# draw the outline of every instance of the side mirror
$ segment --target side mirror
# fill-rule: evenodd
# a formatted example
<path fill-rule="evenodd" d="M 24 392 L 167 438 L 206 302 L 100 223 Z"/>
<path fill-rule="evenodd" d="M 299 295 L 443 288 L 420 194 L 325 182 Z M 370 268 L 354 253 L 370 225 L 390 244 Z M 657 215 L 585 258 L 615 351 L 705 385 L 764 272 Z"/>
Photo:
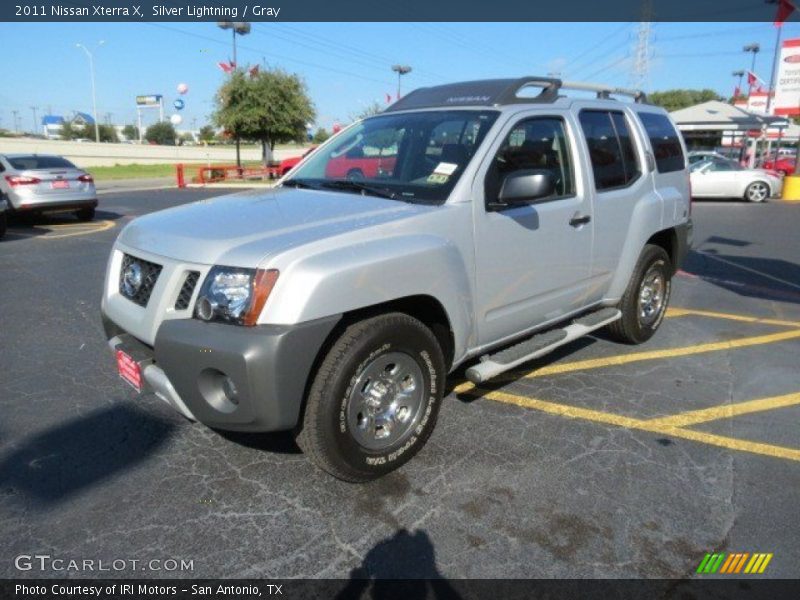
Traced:
<path fill-rule="evenodd" d="M 555 195 L 556 191 L 556 184 L 554 176 L 550 171 L 535 169 L 526 169 L 511 173 L 504 179 L 498 195 L 498 200 L 493 208 L 498 208 L 512 205 L 527 204 Z"/>

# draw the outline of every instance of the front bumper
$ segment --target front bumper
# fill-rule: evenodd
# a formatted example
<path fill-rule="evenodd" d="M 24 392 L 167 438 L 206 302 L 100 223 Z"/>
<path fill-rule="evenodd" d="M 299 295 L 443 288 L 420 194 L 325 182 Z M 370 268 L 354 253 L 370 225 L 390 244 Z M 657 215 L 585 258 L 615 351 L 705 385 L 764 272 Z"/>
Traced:
<path fill-rule="evenodd" d="M 239 431 L 279 431 L 293 428 L 297 423 L 309 376 L 319 350 L 339 319 L 339 315 L 296 325 L 264 325 L 253 327 L 242 327 L 218 323 L 207 323 L 192 319 L 167 320 L 160 325 L 153 348 L 144 344 L 120 328 L 104 315 L 103 321 L 111 349 L 123 349 L 139 363 L 147 386 L 144 391 L 152 392 L 186 417 L 214 428 Z M 224 393 L 232 388 L 221 385 L 226 376 L 237 390 L 234 397 Z"/>

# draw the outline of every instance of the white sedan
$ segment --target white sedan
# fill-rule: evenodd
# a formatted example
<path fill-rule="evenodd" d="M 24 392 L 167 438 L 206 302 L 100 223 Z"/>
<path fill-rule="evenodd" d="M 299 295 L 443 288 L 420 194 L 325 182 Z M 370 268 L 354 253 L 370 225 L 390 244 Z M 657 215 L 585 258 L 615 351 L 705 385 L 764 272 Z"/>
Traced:
<path fill-rule="evenodd" d="M 751 202 L 762 202 L 769 198 L 780 194 L 782 189 L 782 179 L 779 173 L 760 169 L 750 169 L 743 167 L 737 162 L 721 158 L 713 158 L 690 165 L 690 173 L 692 196 L 696 198 L 742 198 Z"/>

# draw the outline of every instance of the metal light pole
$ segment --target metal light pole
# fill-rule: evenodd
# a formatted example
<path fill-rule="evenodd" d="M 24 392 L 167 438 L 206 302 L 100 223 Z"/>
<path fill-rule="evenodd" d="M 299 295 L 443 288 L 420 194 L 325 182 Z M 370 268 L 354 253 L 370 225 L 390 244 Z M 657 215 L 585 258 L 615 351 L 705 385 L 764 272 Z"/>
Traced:
<path fill-rule="evenodd" d="M 76 47 L 81 48 L 87 56 L 89 61 L 91 81 L 92 98 L 93 108 L 93 115 L 95 130 L 95 141 L 99 143 L 99 125 L 98 120 L 96 98 L 95 75 L 93 58 L 93 54 L 81 43 L 77 43 Z M 99 41 L 98 47 L 103 45 L 105 41 Z"/>
<path fill-rule="evenodd" d="M 17 133 L 19 132 L 18 119 L 18 115 L 19 111 L 15 109 L 11 111 L 13 116 L 14 132 Z"/>
<path fill-rule="evenodd" d="M 231 29 L 232 33 L 233 55 L 233 61 L 234 69 L 238 68 L 236 45 L 236 35 L 246 35 L 250 33 L 251 29 L 250 23 L 242 22 L 221 21 L 216 24 L 223 30 Z M 241 168 L 240 151 L 240 137 L 237 135 L 235 140 L 236 144 L 236 161 L 237 167 Z"/>
<path fill-rule="evenodd" d="M 771 110 L 772 103 L 771 102 L 774 91 L 776 72 L 776 68 L 778 63 L 781 47 L 782 23 L 776 23 L 776 41 L 770 75 L 770 79 L 767 102 L 766 109 L 766 114 L 769 115 Z M 766 0 L 766 4 L 774 4 L 778 3 L 778 0 Z"/>
<path fill-rule="evenodd" d="M 756 59 L 757 55 L 760 50 L 760 44 L 756 43 L 751 43 L 743 47 L 743 52 L 751 52 L 752 54 L 751 68 L 750 73 L 755 75 L 755 69 Z M 749 97 L 752 92 L 752 84 L 749 84 L 748 95 Z"/>
<path fill-rule="evenodd" d="M 392 71 L 397 72 L 398 76 L 397 99 L 399 100 L 401 96 L 401 79 L 403 75 L 407 74 L 412 71 L 412 66 L 396 64 L 391 67 Z"/>
<path fill-rule="evenodd" d="M 37 123 L 37 111 L 39 107 L 35 106 L 30 107 L 33 113 L 33 119 L 34 127 L 32 132 L 35 134 L 37 133 L 38 124 Z"/>
<path fill-rule="evenodd" d="M 733 72 L 732 71 L 732 76 L 738 78 L 738 83 L 736 87 L 739 92 L 740 95 L 741 93 L 742 80 L 745 74 L 745 70 L 738 70 Z"/>

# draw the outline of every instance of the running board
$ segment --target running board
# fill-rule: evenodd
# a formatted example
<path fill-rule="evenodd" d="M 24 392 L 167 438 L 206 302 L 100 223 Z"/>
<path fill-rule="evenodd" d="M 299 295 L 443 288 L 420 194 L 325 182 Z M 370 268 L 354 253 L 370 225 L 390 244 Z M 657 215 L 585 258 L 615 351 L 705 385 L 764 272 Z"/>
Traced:
<path fill-rule="evenodd" d="M 524 363 L 547 354 L 559 347 L 584 336 L 621 318 L 621 311 L 615 308 L 604 308 L 576 319 L 566 327 L 551 330 L 537 334 L 516 344 L 491 355 L 482 356 L 479 363 L 466 370 L 466 378 L 474 384 L 481 384 L 504 372 L 508 371 Z"/>

